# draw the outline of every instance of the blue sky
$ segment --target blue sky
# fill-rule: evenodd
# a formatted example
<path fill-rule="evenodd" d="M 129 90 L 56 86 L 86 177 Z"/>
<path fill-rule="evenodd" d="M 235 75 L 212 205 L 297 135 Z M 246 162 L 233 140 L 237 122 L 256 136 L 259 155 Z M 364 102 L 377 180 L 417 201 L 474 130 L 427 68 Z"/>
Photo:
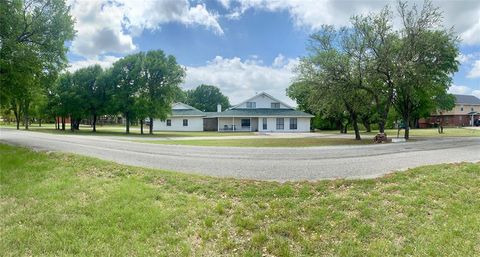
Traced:
<path fill-rule="evenodd" d="M 68 55 L 72 70 L 95 63 L 107 67 L 119 58 L 133 52 L 160 49 L 175 56 L 180 64 L 185 66 L 188 71 L 183 88 L 192 88 L 202 83 L 217 85 L 234 103 L 250 96 L 256 92 L 265 91 L 285 101 L 292 103 L 284 94 L 294 75 L 292 69 L 298 62 L 299 57 L 306 55 L 306 46 L 309 34 L 319 28 L 321 24 L 346 25 L 350 15 L 377 11 L 386 4 L 396 4 L 390 1 L 341 1 L 249 0 L 188 1 L 184 0 L 139 1 L 121 0 L 112 1 L 102 0 L 71 0 L 72 14 L 76 19 L 77 38 L 73 42 Z M 446 26 L 455 26 L 456 33 L 464 40 L 460 46 L 462 54 L 459 58 L 461 64 L 459 72 L 455 74 L 451 93 L 475 94 L 480 97 L 480 1 L 466 0 L 464 1 L 434 1 L 444 12 Z"/>

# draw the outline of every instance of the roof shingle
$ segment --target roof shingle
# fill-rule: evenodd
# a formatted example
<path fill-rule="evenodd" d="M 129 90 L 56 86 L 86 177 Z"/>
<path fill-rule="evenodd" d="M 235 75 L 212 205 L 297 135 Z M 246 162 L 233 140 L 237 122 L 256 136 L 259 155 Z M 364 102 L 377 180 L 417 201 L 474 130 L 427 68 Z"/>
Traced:
<path fill-rule="evenodd" d="M 464 95 L 454 94 L 454 95 L 456 99 L 456 104 L 465 104 L 480 105 L 480 99 L 472 95 Z"/>
<path fill-rule="evenodd" d="M 289 117 L 313 117 L 313 115 L 300 111 L 289 109 L 280 109 L 260 108 L 252 109 L 240 108 L 235 109 L 229 109 L 223 112 L 214 112 L 206 113 L 208 117 L 234 117 L 232 116 L 241 117 L 246 117 L 265 116 L 272 117 L 270 116 Z"/>

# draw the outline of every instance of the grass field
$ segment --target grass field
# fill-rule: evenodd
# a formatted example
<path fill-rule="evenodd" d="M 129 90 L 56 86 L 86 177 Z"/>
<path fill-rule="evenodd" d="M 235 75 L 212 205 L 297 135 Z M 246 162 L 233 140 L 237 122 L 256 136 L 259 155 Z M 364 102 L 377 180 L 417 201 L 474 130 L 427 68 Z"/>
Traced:
<path fill-rule="evenodd" d="M 138 142 L 161 144 L 180 145 L 209 146 L 246 147 L 307 147 L 318 146 L 341 145 L 373 144 L 372 138 L 359 140 L 340 138 L 314 138 L 310 137 L 308 138 L 278 138 L 232 139 L 206 139 L 184 140 L 134 140 Z"/>
<path fill-rule="evenodd" d="M 69 125 L 65 131 L 54 129 L 54 124 L 44 124 L 39 128 L 37 123 L 30 126 L 30 130 L 32 131 L 56 134 L 75 135 L 119 136 L 150 137 L 191 137 L 226 136 L 224 137 L 232 136 L 255 135 L 255 133 L 251 132 L 220 133 L 218 132 L 174 132 L 161 132 L 157 131 L 152 135 L 148 135 L 148 128 L 144 128 L 145 135 L 140 135 L 140 128 L 137 126 L 131 126 L 130 134 L 125 134 L 125 127 L 122 125 L 97 126 L 97 133 L 93 133 L 91 126 L 82 125 L 79 131 L 70 132 Z M 472 136 L 476 137 L 480 137 L 480 130 L 460 128 L 444 128 L 444 134 L 438 134 L 437 129 L 411 129 L 411 137 L 468 137 Z M 361 135 L 366 139 L 371 140 L 377 133 L 377 131 L 369 132 L 361 131 Z M 397 136 L 397 130 L 393 129 L 386 130 L 387 135 L 391 138 Z M 317 133 L 334 134 L 341 134 L 337 131 L 329 130 L 322 130 Z M 0 127 L 14 128 L 14 124 L 7 125 L 3 123 Z M 353 136 L 353 129 L 347 132 Z M 403 138 L 403 129 L 399 135 Z"/>
<path fill-rule="evenodd" d="M 466 164 L 427 166 L 373 180 L 333 181 L 287 183 L 262 182 L 214 178 L 125 166 L 90 158 L 56 153 L 35 152 L 11 146 L 0 145 L 0 256 L 227 256 L 231 255 L 250 256 L 389 256 L 475 256 L 480 252 L 480 164 Z"/>
<path fill-rule="evenodd" d="M 90 126 L 82 125 L 78 131 L 72 132 L 67 125 L 66 131 L 60 130 L 56 130 L 53 124 L 45 124 L 40 127 L 36 123 L 29 127 L 30 131 L 47 133 L 65 135 L 83 135 L 106 136 L 122 136 L 145 137 L 191 137 L 222 136 L 233 136 L 252 135 L 256 135 L 251 132 L 247 132 L 223 133 L 206 131 L 194 132 L 185 132 L 179 131 L 163 132 L 155 131 L 153 135 L 149 135 L 147 126 L 144 129 L 144 135 L 140 134 L 140 128 L 137 126 L 131 126 L 129 135 L 125 133 L 125 127 L 120 125 L 110 126 L 97 126 L 97 132 L 92 132 L 92 128 Z M 14 128 L 14 125 L 3 125 L 1 127 Z"/>
<path fill-rule="evenodd" d="M 444 134 L 439 134 L 436 128 L 429 128 L 427 129 L 410 129 L 410 137 L 469 137 L 473 136 L 476 137 L 480 137 L 480 129 L 455 128 L 444 128 Z M 388 129 L 384 131 L 388 137 L 392 138 L 397 136 L 397 129 Z M 379 131 L 375 131 L 369 132 L 361 131 L 361 136 L 375 136 Z M 322 130 L 317 133 L 340 134 L 338 131 L 327 130 Z M 404 137 L 404 130 L 400 130 L 400 137 Z M 347 134 L 354 134 L 354 130 L 350 130 Z"/>

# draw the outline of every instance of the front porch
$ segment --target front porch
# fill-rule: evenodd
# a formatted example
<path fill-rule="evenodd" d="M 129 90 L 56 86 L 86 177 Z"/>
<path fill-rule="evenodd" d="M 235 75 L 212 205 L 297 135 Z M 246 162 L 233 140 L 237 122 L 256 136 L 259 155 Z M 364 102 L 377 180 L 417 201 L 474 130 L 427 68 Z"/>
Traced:
<path fill-rule="evenodd" d="M 219 117 L 218 120 L 218 131 L 221 132 L 254 132 L 258 131 L 258 118 L 252 117 L 233 117 L 229 118 Z"/>

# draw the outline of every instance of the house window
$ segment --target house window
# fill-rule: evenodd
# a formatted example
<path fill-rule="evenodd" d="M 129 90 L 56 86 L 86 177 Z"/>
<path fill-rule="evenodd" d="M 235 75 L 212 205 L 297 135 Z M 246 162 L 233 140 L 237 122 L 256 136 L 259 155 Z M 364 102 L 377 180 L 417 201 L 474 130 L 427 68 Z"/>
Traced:
<path fill-rule="evenodd" d="M 263 118 L 262 120 L 263 126 L 262 125 L 263 130 L 267 130 L 267 118 Z"/>
<path fill-rule="evenodd" d="M 278 103 L 272 102 L 271 104 L 271 108 L 274 109 L 279 109 L 280 107 L 280 103 Z"/>
<path fill-rule="evenodd" d="M 276 129 L 279 130 L 283 130 L 284 128 L 284 118 L 277 118 L 276 121 Z"/>
<path fill-rule="evenodd" d="M 296 130 L 297 128 L 297 118 L 290 118 L 290 129 L 292 130 Z"/>
<path fill-rule="evenodd" d="M 256 102 L 247 102 L 246 104 L 247 108 L 254 109 L 252 108 L 256 108 Z"/>
<path fill-rule="evenodd" d="M 241 126 L 242 128 L 246 127 L 250 127 L 250 119 L 241 119 Z"/>
<path fill-rule="evenodd" d="M 474 110 L 473 106 L 471 109 L 472 113 Z"/>
<path fill-rule="evenodd" d="M 166 120 L 166 125 L 169 126 L 171 126 L 171 120 L 169 119 Z"/>
<path fill-rule="evenodd" d="M 183 119 L 183 126 L 188 126 L 188 119 Z"/>

